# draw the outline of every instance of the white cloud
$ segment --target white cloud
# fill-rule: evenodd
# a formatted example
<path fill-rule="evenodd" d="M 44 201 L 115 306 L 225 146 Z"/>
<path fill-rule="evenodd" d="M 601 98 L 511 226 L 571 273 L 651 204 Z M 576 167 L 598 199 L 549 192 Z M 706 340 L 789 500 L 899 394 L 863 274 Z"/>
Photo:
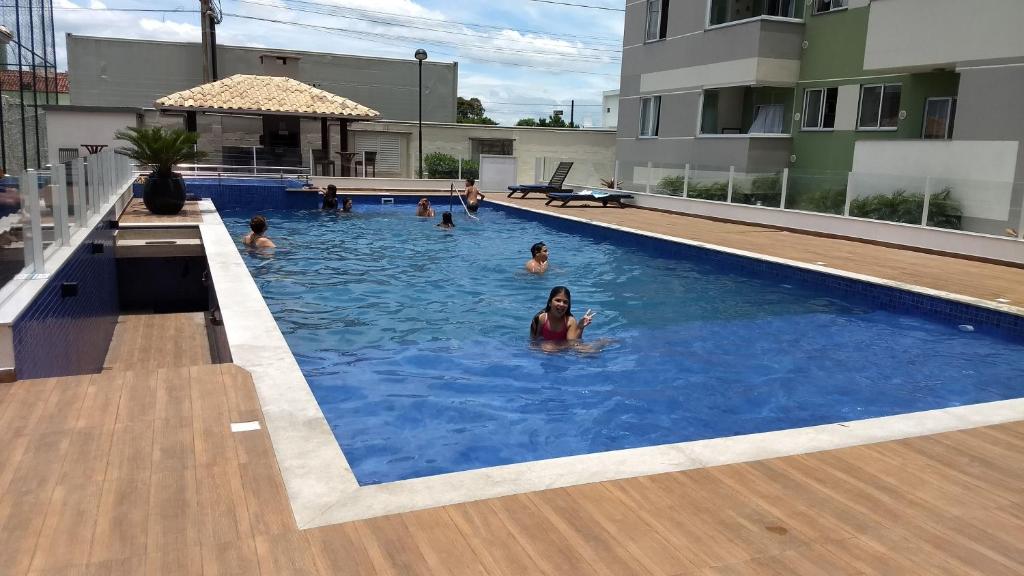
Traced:
<path fill-rule="evenodd" d="M 201 40 L 201 27 L 197 25 L 172 21 L 161 21 L 148 18 L 143 18 L 139 20 L 138 24 L 143 30 L 147 32 L 146 37 L 150 39 L 176 41 L 188 41 L 197 42 Z"/>

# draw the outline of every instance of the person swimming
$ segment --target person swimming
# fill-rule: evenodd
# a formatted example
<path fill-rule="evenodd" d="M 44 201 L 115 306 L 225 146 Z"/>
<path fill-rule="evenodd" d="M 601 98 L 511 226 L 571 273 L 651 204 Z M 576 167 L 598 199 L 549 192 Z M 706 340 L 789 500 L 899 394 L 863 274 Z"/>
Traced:
<path fill-rule="evenodd" d="M 256 215 L 251 218 L 250 223 L 251 232 L 242 238 L 242 243 L 249 247 L 258 249 L 267 248 L 274 248 L 276 244 L 268 237 L 264 235 L 268 225 L 266 218 L 261 215 Z"/>
<path fill-rule="evenodd" d="M 532 258 L 525 263 L 525 268 L 528 272 L 536 274 L 542 274 L 548 270 L 548 247 L 542 242 L 538 242 L 531 246 L 531 252 Z"/>
<path fill-rule="evenodd" d="M 337 187 L 330 183 L 325 191 L 322 206 L 322 210 L 335 210 L 338 208 Z"/>
<path fill-rule="evenodd" d="M 442 214 L 442 221 L 435 226 L 445 229 L 453 229 L 455 226 L 451 212 L 447 211 Z"/>
<path fill-rule="evenodd" d="M 342 208 L 342 212 L 348 213 L 352 212 L 353 204 L 352 199 L 347 196 L 343 196 L 340 201 Z"/>
<path fill-rule="evenodd" d="M 594 313 L 588 309 L 586 313 L 578 322 L 571 312 L 571 294 L 568 288 L 564 286 L 556 286 L 550 292 L 546 307 L 535 315 L 531 323 L 530 330 L 531 338 L 535 340 L 556 341 L 572 341 L 579 340 L 582 336 L 584 329 L 591 324 Z"/>
<path fill-rule="evenodd" d="M 419 201 L 417 205 L 417 210 L 416 215 L 419 217 L 429 217 L 431 218 L 435 217 L 435 212 L 430 203 L 428 198 L 422 197 Z"/>

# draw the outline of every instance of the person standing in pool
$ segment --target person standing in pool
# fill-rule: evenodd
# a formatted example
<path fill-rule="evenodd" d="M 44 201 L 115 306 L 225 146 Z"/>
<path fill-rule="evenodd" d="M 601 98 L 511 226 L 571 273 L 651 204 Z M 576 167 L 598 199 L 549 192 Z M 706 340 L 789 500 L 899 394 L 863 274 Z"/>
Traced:
<path fill-rule="evenodd" d="M 442 214 L 442 221 L 435 226 L 445 229 L 453 229 L 455 226 L 451 212 L 447 211 Z"/>
<path fill-rule="evenodd" d="M 331 183 L 325 191 L 322 206 L 322 210 L 335 210 L 338 208 L 337 187 Z"/>
<path fill-rule="evenodd" d="M 435 217 L 435 212 L 430 203 L 428 197 L 422 197 L 418 202 L 416 215 L 419 217 L 427 217 L 431 218 Z"/>
<path fill-rule="evenodd" d="M 465 193 L 467 210 L 472 213 L 477 212 L 480 203 L 485 197 L 476 186 L 474 178 L 468 178 L 465 180 L 466 186 Z"/>
<path fill-rule="evenodd" d="M 536 274 L 542 274 L 548 270 L 548 247 L 542 242 L 537 242 L 531 248 L 531 252 L 532 258 L 525 263 L 525 268 L 528 272 Z"/>
<path fill-rule="evenodd" d="M 347 213 L 351 213 L 352 211 L 353 203 L 350 197 L 344 195 L 341 199 L 342 212 Z"/>
<path fill-rule="evenodd" d="M 586 313 L 578 322 L 571 312 L 571 295 L 569 289 L 563 286 L 556 286 L 550 292 L 546 307 L 533 317 L 530 328 L 531 339 L 550 341 L 570 341 L 579 340 L 582 336 L 584 329 L 591 324 L 594 313 L 588 309 Z"/>
<path fill-rule="evenodd" d="M 274 248 L 275 245 L 271 239 L 264 235 L 268 226 L 266 218 L 261 215 L 254 215 L 250 221 L 250 227 L 252 232 L 244 236 L 242 239 L 243 244 L 249 247 L 258 249 L 269 248 Z"/>

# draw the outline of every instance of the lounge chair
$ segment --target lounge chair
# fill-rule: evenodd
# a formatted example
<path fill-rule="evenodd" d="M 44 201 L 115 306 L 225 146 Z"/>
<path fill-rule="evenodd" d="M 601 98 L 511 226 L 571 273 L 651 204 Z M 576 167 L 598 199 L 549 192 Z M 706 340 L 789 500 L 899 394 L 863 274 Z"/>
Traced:
<path fill-rule="evenodd" d="M 611 202 L 616 203 L 620 208 L 624 208 L 623 199 L 631 199 L 634 197 L 630 194 L 600 191 L 585 190 L 579 193 L 567 192 L 556 192 L 547 194 L 548 200 L 544 205 L 549 205 L 557 201 L 561 202 L 560 207 L 564 207 L 569 203 L 575 201 L 599 202 L 606 207 Z"/>
<path fill-rule="evenodd" d="M 530 192 L 543 193 L 573 193 L 573 188 L 561 188 L 574 162 L 560 162 L 556 168 L 548 184 L 523 185 L 509 186 L 510 191 L 507 196 L 510 198 L 519 193 L 521 198 L 525 198 Z"/>

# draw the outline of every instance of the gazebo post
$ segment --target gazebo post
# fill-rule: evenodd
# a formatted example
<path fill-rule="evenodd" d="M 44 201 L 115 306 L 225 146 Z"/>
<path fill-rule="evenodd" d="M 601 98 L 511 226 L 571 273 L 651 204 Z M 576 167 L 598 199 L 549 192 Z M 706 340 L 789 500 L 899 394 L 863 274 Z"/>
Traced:
<path fill-rule="evenodd" d="M 346 175 L 346 165 L 344 160 L 345 156 L 340 153 L 348 152 L 348 127 L 349 121 L 346 119 L 340 119 L 339 124 L 339 172 L 342 176 Z"/>
<path fill-rule="evenodd" d="M 322 173 L 323 176 L 327 176 L 326 172 L 326 168 L 331 161 L 331 150 L 328 119 L 327 117 L 321 118 L 321 154 L 320 158 Z M 311 173 L 315 174 L 315 167 L 311 165 Z"/>

